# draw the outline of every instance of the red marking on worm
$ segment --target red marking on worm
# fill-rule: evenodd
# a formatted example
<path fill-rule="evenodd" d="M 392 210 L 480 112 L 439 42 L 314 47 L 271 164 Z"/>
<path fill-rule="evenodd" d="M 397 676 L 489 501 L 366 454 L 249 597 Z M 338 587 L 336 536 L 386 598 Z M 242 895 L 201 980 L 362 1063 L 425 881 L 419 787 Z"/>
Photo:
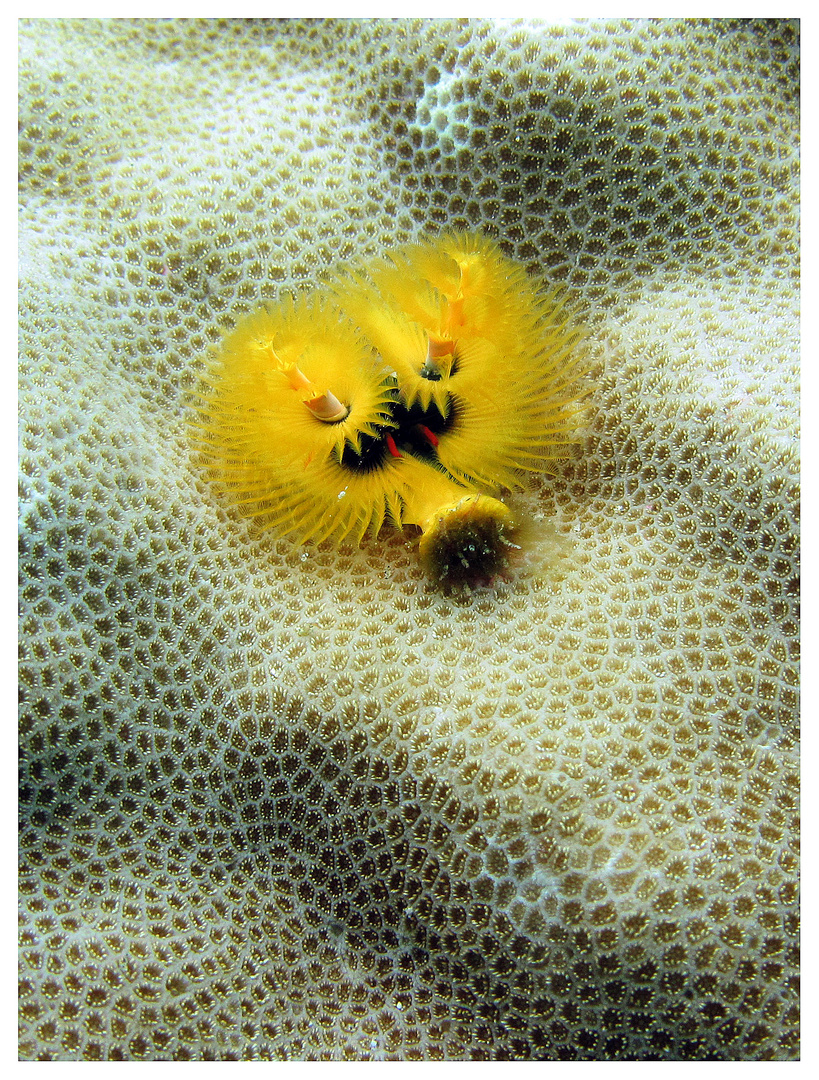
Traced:
<path fill-rule="evenodd" d="M 392 435 L 386 433 L 385 438 L 386 445 L 389 451 L 392 456 L 398 458 L 402 457 L 402 455 L 398 450 L 394 439 Z"/>
<path fill-rule="evenodd" d="M 418 429 L 423 436 L 433 447 L 437 447 L 439 444 L 439 440 L 433 431 L 425 425 L 417 425 Z"/>

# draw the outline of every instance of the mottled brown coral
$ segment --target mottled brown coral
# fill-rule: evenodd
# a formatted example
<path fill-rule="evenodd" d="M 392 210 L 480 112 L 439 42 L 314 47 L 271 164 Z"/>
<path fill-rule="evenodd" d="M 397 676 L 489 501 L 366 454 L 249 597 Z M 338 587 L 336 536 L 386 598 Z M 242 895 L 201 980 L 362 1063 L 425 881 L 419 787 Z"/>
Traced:
<path fill-rule="evenodd" d="M 115 22 L 24 23 L 20 38 L 21 144 L 21 1056 L 25 1058 L 789 1058 L 797 1055 L 798 25 L 791 22 L 618 22 L 560 26 L 480 22 Z M 481 228 L 513 255 L 569 289 L 588 323 L 598 385 L 586 440 L 575 457 L 516 500 L 533 521 L 509 582 L 449 598 L 429 585 L 405 536 L 389 533 L 359 549 L 302 548 L 227 511 L 201 476 L 185 433 L 186 401 L 208 350 L 242 312 L 343 262 L 441 227 Z"/>

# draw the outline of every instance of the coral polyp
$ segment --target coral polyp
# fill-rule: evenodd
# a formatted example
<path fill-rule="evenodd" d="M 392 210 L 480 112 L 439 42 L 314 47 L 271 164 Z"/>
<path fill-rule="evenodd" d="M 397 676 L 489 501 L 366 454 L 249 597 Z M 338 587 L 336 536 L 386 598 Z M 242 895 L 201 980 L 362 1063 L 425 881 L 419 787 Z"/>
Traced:
<path fill-rule="evenodd" d="M 328 290 L 285 301 L 247 317 L 225 340 L 203 383 L 195 427 L 211 473 L 231 502 L 262 522 L 311 540 L 360 541 L 368 530 L 377 533 L 385 521 L 421 528 L 420 554 L 434 578 L 467 583 L 491 579 L 504 566 L 513 516 L 498 497 L 504 489 L 520 486 L 522 472 L 547 470 L 577 440 L 585 393 L 582 336 L 559 302 L 489 240 L 476 234 L 448 234 L 397 250 L 374 264 L 336 275 Z"/>

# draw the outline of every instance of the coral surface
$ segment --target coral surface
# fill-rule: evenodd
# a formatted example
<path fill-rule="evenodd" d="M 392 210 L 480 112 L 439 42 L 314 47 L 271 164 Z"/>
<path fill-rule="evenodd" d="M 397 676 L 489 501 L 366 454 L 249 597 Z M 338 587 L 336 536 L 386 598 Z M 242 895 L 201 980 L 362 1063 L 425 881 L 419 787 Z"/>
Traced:
<path fill-rule="evenodd" d="M 550 24 L 471 21 L 58 21 L 23 22 L 20 31 L 21 646 L 20 1055 L 28 1059 L 448 1059 L 499 1058 L 785 1059 L 797 1056 L 798 240 L 799 24 L 785 20 Z M 584 314 L 596 383 L 586 438 L 571 458 L 509 502 L 532 521 L 507 581 L 449 597 L 428 582 L 408 539 L 397 532 L 337 550 L 262 531 L 218 500 L 198 467 L 187 433 L 190 393 L 220 337 L 257 303 L 315 283 L 328 269 L 445 228 L 479 229 L 568 294 Z"/>

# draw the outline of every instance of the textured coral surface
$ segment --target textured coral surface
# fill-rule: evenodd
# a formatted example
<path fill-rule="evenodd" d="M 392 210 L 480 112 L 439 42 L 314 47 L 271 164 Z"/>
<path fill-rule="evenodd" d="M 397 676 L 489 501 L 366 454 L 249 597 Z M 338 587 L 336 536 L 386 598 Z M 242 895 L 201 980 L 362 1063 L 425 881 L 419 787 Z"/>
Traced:
<path fill-rule="evenodd" d="M 21 834 L 20 1056 L 30 1059 L 790 1058 L 797 1055 L 798 24 L 770 21 L 548 24 L 479 22 L 32 22 L 21 26 Z M 586 439 L 572 458 L 514 500 L 532 521 L 508 582 L 449 597 L 426 582 L 409 538 L 389 531 L 359 548 L 301 547 L 225 509 L 203 478 L 186 433 L 187 400 L 209 351 L 243 312 L 342 263 L 445 227 L 483 229 L 510 255 L 570 290 L 588 324 L 596 386 Z"/>

